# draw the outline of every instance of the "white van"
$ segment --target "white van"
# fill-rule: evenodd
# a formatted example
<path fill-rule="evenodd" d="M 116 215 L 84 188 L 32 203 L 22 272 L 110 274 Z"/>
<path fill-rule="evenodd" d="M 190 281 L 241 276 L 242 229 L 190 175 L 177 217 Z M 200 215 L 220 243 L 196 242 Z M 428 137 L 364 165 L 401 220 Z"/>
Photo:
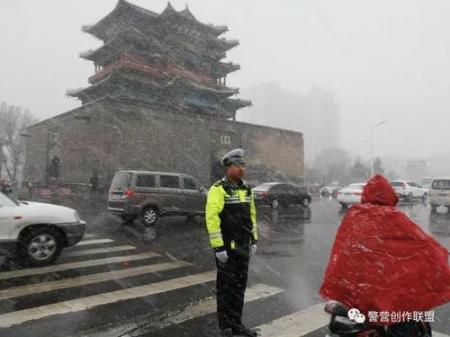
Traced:
<path fill-rule="evenodd" d="M 449 176 L 444 178 L 434 178 L 429 189 L 429 202 L 431 206 L 431 212 L 439 212 L 448 213 L 450 208 L 450 180 Z"/>

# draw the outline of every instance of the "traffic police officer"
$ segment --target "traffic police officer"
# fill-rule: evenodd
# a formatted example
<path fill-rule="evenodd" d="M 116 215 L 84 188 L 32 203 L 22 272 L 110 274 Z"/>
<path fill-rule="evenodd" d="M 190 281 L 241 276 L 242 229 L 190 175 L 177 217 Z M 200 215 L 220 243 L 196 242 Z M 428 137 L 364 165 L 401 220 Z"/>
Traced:
<path fill-rule="evenodd" d="M 225 177 L 218 181 L 209 189 L 206 208 L 206 223 L 212 248 L 214 249 L 217 268 L 217 307 L 218 321 L 222 336 L 230 337 L 235 335 L 254 337 L 258 334 L 244 326 L 241 321 L 245 290 L 247 282 L 248 269 L 250 256 L 256 253 L 256 245 L 258 237 L 257 232 L 255 205 L 251 189 L 243 180 L 245 170 L 244 149 L 235 149 L 223 156 L 221 161 L 225 168 Z"/>

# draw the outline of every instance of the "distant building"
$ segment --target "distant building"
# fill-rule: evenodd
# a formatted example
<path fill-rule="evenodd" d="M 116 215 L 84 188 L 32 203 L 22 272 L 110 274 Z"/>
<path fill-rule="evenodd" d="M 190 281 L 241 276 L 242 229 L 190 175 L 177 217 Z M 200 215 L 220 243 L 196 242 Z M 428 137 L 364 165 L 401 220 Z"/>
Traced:
<path fill-rule="evenodd" d="M 305 160 L 311 164 L 316 156 L 326 150 L 332 148 L 339 148 L 340 144 L 340 111 L 339 105 L 336 101 L 332 92 L 321 88 L 315 88 L 305 95 L 291 92 L 282 88 L 277 83 L 264 83 L 251 88 L 244 89 L 243 93 L 252 100 L 254 106 L 238 114 L 238 120 L 241 121 L 287 129 L 303 133 L 305 144 Z"/>
<path fill-rule="evenodd" d="M 35 181 L 47 183 L 50 179 L 70 183 L 87 182 L 94 172 L 108 185 L 114 171 L 121 169 L 135 169 L 183 172 L 193 175 L 205 186 L 224 172 L 216 163 L 223 153 L 235 147 L 243 147 L 248 153 L 249 175 L 264 180 L 272 174 L 298 178 L 303 175 L 303 138 L 302 133 L 236 122 L 236 110 L 249 106 L 252 102 L 234 98 L 239 89 L 226 87 L 226 75 L 240 68 L 237 64 L 220 62 L 226 55 L 226 51 L 238 45 L 238 41 L 219 37 L 228 27 L 199 23 L 188 8 L 177 12 L 170 4 L 159 14 L 120 0 L 114 10 L 94 25 L 84 26 L 82 30 L 105 42 L 98 49 L 81 53 L 81 57 L 94 63 L 95 74 L 89 78 L 90 85 L 85 88 L 67 91 L 68 95 L 80 99 L 83 106 L 31 126 L 28 131 L 31 136 L 28 141 L 25 174 Z"/>
<path fill-rule="evenodd" d="M 415 158 L 413 159 L 407 159 L 406 161 L 405 172 L 405 178 L 413 180 L 418 181 L 423 177 L 429 176 L 430 174 L 430 169 L 426 159 L 422 158 Z"/>
<path fill-rule="evenodd" d="M 436 154 L 432 154 L 428 160 L 428 162 L 430 166 L 431 174 L 429 175 L 433 176 L 450 177 L 450 153 L 434 153 Z"/>

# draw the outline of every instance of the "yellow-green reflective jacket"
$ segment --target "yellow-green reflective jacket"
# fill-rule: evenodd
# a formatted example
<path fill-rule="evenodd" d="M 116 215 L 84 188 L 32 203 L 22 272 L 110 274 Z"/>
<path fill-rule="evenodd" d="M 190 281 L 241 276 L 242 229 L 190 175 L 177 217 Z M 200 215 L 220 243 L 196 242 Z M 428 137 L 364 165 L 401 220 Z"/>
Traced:
<path fill-rule="evenodd" d="M 252 191 L 242 180 L 238 186 L 232 186 L 225 177 L 215 183 L 208 192 L 205 217 L 211 245 L 214 249 L 234 249 L 238 247 L 247 247 L 251 243 L 255 243 L 258 239 L 256 219 L 256 211 Z"/>

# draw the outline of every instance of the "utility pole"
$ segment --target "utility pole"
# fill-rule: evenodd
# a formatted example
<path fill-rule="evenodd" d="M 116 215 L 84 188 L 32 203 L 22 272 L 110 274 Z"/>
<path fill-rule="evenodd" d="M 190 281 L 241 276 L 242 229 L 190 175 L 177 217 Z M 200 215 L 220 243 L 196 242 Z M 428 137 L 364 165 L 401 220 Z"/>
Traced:
<path fill-rule="evenodd" d="M 384 120 L 372 125 L 370 132 L 370 148 L 371 154 L 370 152 L 371 164 L 371 178 L 374 174 L 374 141 L 375 129 L 379 126 L 384 124 L 387 123 L 387 120 Z"/>

